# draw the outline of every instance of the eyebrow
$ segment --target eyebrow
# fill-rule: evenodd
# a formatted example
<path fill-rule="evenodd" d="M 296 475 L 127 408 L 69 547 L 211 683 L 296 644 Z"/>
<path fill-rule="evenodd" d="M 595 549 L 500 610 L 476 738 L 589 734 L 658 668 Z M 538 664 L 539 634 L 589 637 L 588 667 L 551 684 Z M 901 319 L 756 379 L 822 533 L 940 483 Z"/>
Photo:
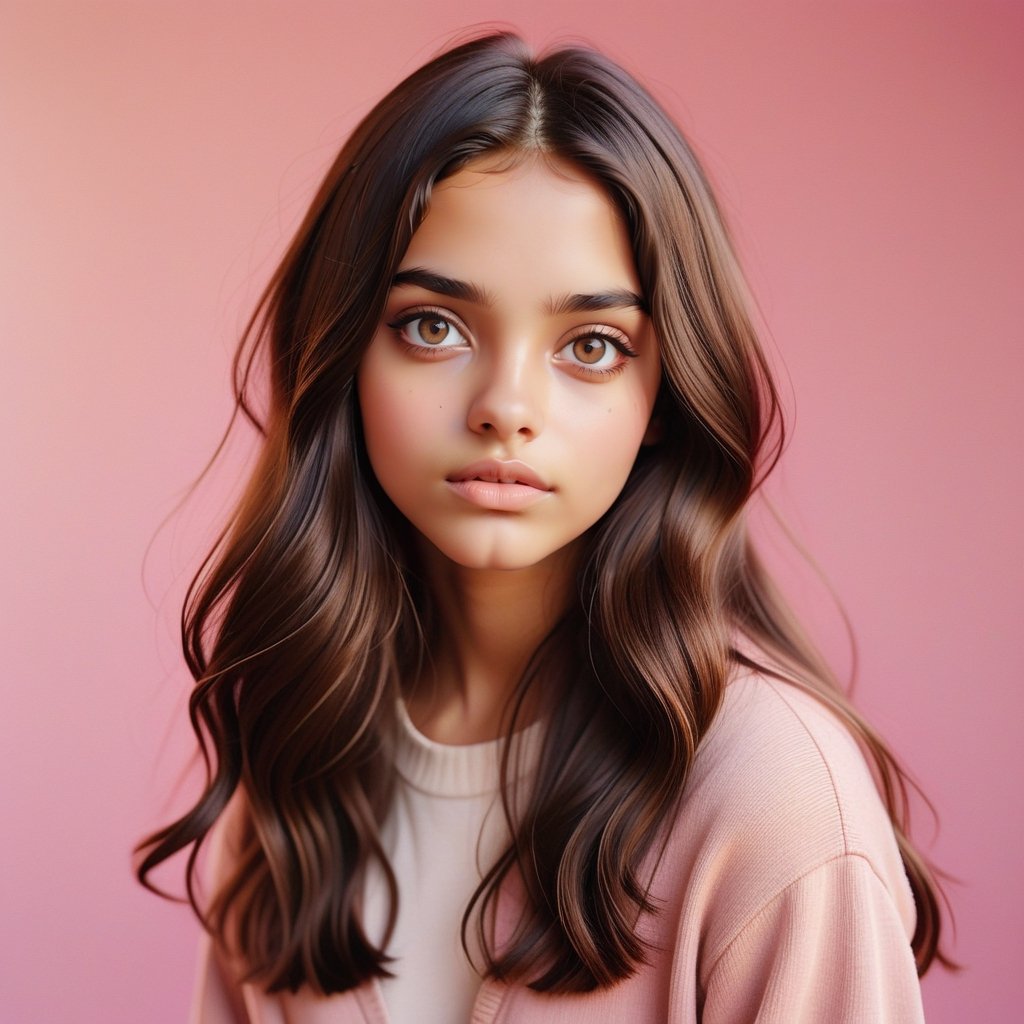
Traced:
<path fill-rule="evenodd" d="M 434 293 L 488 307 L 494 305 L 493 297 L 483 289 L 471 283 L 453 279 L 421 267 L 414 267 L 398 271 L 393 278 L 393 286 L 416 285 Z M 576 293 L 549 300 L 546 312 L 555 315 L 616 309 L 635 308 L 648 313 L 646 301 L 638 294 L 628 289 L 614 288 L 599 292 L 586 294 Z"/>
<path fill-rule="evenodd" d="M 590 294 L 578 293 L 564 296 L 549 304 L 548 311 L 554 315 L 624 308 L 636 308 L 643 312 L 647 313 L 647 304 L 639 294 L 627 289 L 611 289 L 606 291 Z"/>

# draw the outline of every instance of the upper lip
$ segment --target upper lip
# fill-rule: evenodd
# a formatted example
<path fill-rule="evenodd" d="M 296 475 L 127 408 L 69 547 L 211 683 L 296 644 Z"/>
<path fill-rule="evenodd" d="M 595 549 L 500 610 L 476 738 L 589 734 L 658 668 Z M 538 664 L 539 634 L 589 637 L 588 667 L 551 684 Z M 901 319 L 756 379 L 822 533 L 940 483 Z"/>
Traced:
<path fill-rule="evenodd" d="M 545 491 L 552 489 L 528 464 L 518 460 L 503 460 L 489 459 L 475 462 L 453 473 L 446 478 L 450 482 L 458 482 L 476 479 L 490 482 L 523 484 Z"/>

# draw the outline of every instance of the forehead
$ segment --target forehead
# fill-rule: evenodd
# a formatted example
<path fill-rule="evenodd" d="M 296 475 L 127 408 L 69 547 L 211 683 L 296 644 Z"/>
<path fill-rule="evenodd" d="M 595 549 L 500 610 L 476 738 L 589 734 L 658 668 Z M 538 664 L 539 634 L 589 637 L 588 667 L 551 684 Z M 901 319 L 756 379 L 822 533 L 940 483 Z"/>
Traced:
<path fill-rule="evenodd" d="M 494 156 L 478 159 L 434 187 L 427 214 L 414 235 L 402 262 L 402 269 L 419 266 L 460 279 L 473 280 L 496 294 L 517 287 L 539 287 L 546 293 L 562 290 L 579 291 L 613 287 L 639 289 L 633 254 L 622 217 L 604 189 L 590 176 L 567 162 L 553 158 L 532 155 L 510 164 L 508 159 Z"/>

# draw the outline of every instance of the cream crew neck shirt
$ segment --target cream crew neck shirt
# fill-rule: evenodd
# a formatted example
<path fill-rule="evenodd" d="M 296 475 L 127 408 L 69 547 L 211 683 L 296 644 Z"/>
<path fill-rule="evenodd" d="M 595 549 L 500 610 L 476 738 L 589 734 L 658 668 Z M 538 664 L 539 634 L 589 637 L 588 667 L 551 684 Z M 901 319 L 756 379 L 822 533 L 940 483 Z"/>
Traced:
<path fill-rule="evenodd" d="M 391 1024 L 448 1024 L 469 1019 L 482 980 L 461 946 L 461 921 L 473 893 L 510 838 L 500 799 L 500 758 L 506 739 L 460 746 L 437 743 L 418 731 L 400 702 L 396 755 L 397 781 L 391 809 L 382 829 L 383 842 L 399 887 L 398 918 L 387 952 L 395 961 L 389 966 L 395 977 L 379 980 Z M 367 873 L 365 920 L 369 938 L 378 944 L 383 938 L 386 919 L 386 889 L 379 867 Z M 539 721 L 514 735 L 513 762 L 521 779 L 534 773 L 543 737 Z M 472 925 L 466 936 L 479 965 L 478 950 Z"/>

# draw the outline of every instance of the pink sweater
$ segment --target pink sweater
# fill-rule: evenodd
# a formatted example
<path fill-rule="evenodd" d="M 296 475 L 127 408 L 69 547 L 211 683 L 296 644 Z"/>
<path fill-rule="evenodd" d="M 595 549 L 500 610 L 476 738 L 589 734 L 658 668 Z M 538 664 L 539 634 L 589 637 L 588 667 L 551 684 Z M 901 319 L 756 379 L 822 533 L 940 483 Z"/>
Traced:
<path fill-rule="evenodd" d="M 610 990 L 570 996 L 552 996 L 484 980 L 472 1009 L 471 1024 L 662 1024 L 871 1024 L 923 1022 L 920 992 L 909 942 L 915 918 L 913 901 L 892 830 L 860 751 L 846 730 L 817 701 L 793 687 L 762 676 L 746 675 L 729 684 L 721 711 L 701 744 L 667 850 L 655 870 L 652 891 L 662 910 L 642 919 L 639 928 L 651 951 L 648 965 Z M 234 983 L 206 940 L 192 1014 L 196 1024 L 388 1024 L 387 1010 L 377 982 L 323 1000 L 305 991 L 268 996 L 253 985 Z M 517 912 L 511 892 L 499 908 L 498 941 L 509 932 Z M 443 991 L 424 991 L 423 1000 L 445 1000 Z"/>

